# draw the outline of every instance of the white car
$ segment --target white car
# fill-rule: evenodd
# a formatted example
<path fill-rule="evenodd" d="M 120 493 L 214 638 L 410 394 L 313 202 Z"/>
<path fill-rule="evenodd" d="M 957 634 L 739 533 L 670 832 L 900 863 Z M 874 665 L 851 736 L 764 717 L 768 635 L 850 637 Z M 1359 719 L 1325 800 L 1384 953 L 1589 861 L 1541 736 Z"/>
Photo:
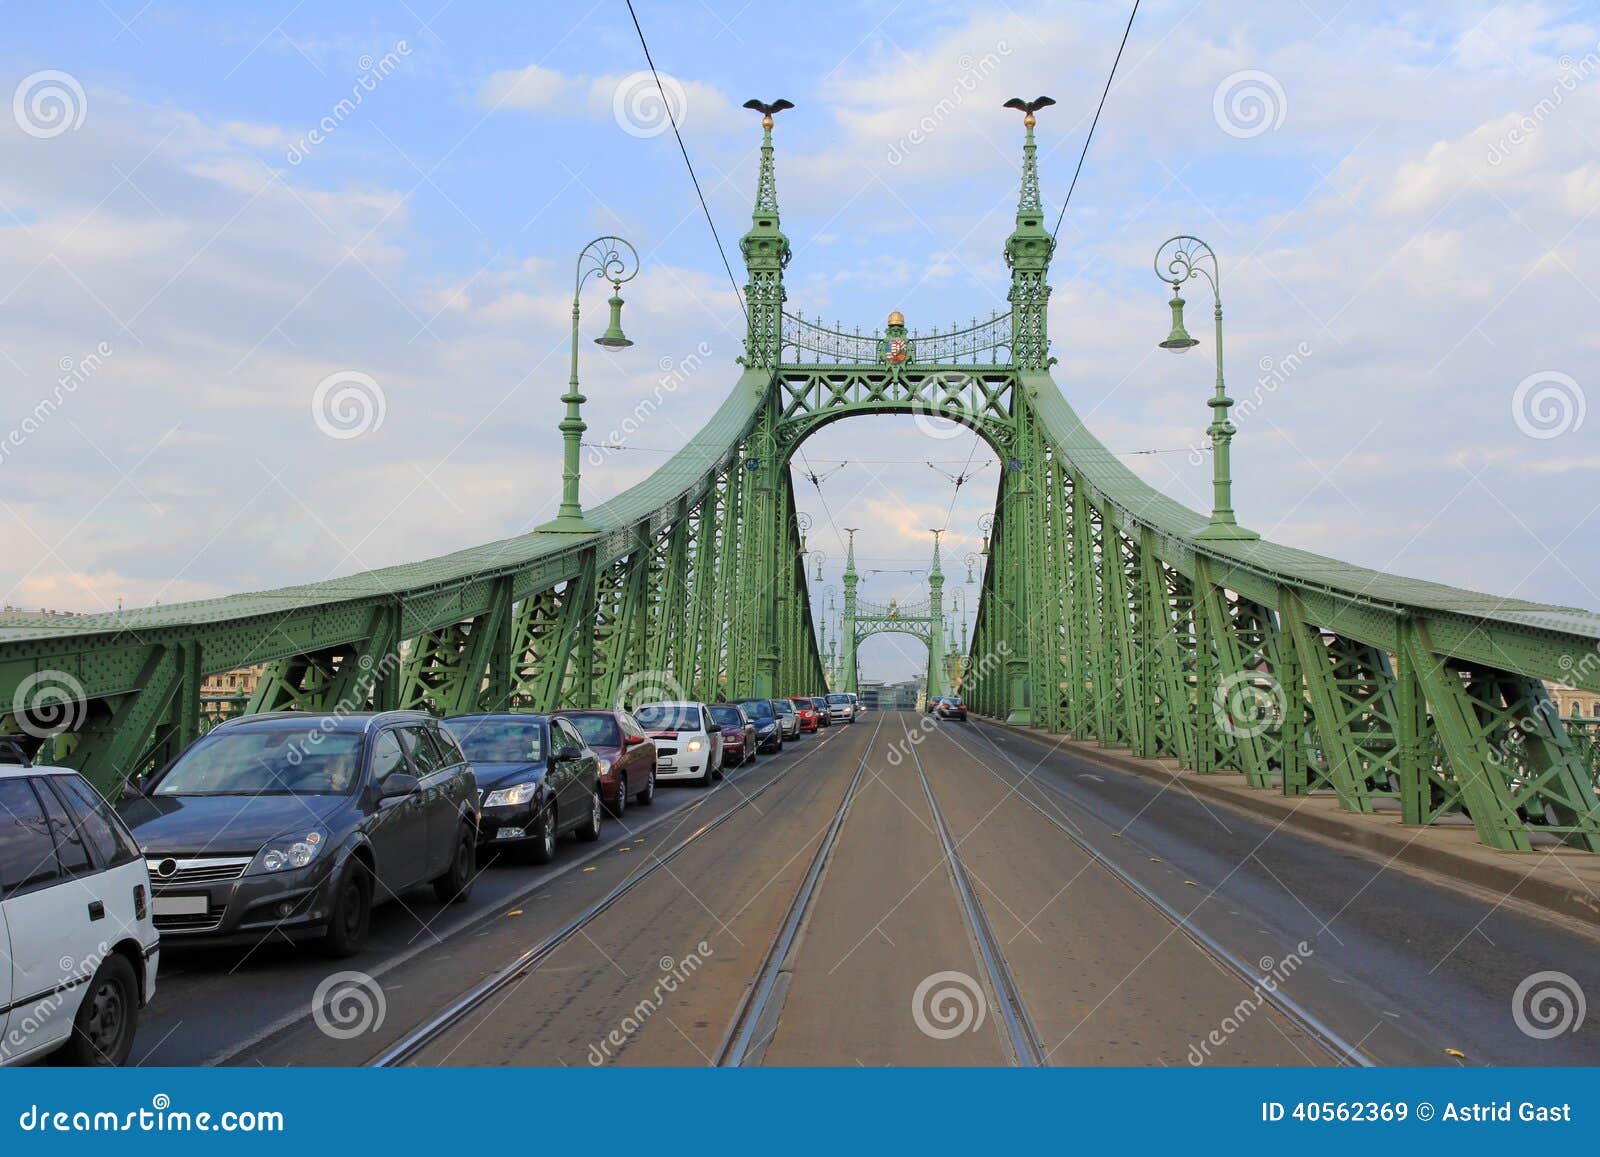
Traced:
<path fill-rule="evenodd" d="M 829 717 L 834 721 L 853 723 L 856 716 L 856 705 L 848 693 L 835 693 L 827 694 L 826 700 Z"/>
<path fill-rule="evenodd" d="M 639 726 L 655 741 L 657 759 L 657 782 L 687 780 L 708 786 L 723 775 L 723 749 L 721 729 L 713 720 L 706 704 L 697 702 L 664 702 L 643 705 L 632 713 Z"/>
<path fill-rule="evenodd" d="M 141 1008 L 154 996 L 160 940 L 152 918 L 150 881 L 145 860 L 121 819 L 92 786 L 73 770 L 22 763 L 0 763 L 0 1064 L 23 1063 L 59 1050 L 64 1060 L 83 1065 L 121 1065 L 131 1052 Z"/>

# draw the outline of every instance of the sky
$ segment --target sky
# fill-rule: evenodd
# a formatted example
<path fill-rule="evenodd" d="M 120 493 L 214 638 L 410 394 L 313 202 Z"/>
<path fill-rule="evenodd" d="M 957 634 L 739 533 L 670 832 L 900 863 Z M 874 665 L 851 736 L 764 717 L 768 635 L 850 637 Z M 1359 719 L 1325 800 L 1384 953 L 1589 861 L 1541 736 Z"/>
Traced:
<path fill-rule="evenodd" d="M 0 603 L 88 611 L 265 589 L 423 558 L 525 531 L 555 513 L 574 259 L 589 238 L 618 233 L 638 246 L 642 271 L 624 290 L 630 350 L 582 352 L 590 438 L 627 444 L 584 469 L 583 501 L 592 506 L 635 483 L 695 433 L 737 379 L 742 321 L 733 288 L 655 92 L 626 6 L 379 0 L 336 5 L 107 1 L 10 7 L 0 82 L 0 276 Z M 1199 349 L 1180 356 L 1156 349 L 1170 318 L 1151 258 L 1169 235 L 1198 234 L 1219 255 L 1234 422 L 1235 507 L 1266 537 L 1383 570 L 1564 605 L 1600 609 L 1600 417 L 1586 414 L 1600 377 L 1600 11 L 1595 5 L 1298 3 L 1143 3 L 1060 230 L 1050 316 L 1055 380 L 1098 436 L 1153 485 L 1198 509 L 1209 501 L 1204 431 L 1214 368 L 1201 290 L 1188 291 Z M 915 326 L 947 325 L 1005 309 L 1004 243 L 1015 209 L 1022 132 L 1007 97 L 1054 96 L 1039 118 L 1040 168 L 1048 219 L 1059 214 L 1129 9 L 1124 3 L 833 3 L 635 2 L 734 275 L 754 190 L 759 128 L 744 99 L 791 99 L 776 132 L 790 309 L 871 330 L 896 308 Z M 997 481 L 993 456 L 965 430 L 932 430 L 908 417 L 836 422 L 806 443 L 795 476 L 823 579 L 811 584 L 820 606 L 840 591 L 844 526 L 857 526 L 864 599 L 919 598 L 933 527 L 944 527 L 948 598 L 977 605 L 965 571 Z M 885 635 L 863 646 L 862 676 L 900 679 L 921 666 L 913 640 Z M 584 295 L 586 338 L 604 327 L 604 291 Z M 640 422 L 629 419 L 652 392 L 665 402 Z"/>

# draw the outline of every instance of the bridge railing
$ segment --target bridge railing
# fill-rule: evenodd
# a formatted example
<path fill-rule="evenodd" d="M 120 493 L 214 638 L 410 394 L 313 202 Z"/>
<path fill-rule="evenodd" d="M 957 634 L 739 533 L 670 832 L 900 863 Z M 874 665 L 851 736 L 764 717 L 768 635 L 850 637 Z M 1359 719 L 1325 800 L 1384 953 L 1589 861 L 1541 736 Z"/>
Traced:
<path fill-rule="evenodd" d="M 914 328 L 906 334 L 905 362 L 917 365 L 1007 365 L 1011 363 L 1012 314 L 995 312 L 986 322 L 975 318 L 968 324 L 924 332 Z M 888 338 L 881 328 L 864 334 L 859 327 L 847 332 L 838 321 L 831 328 L 819 317 L 813 322 L 785 311 L 782 322 L 782 361 L 791 364 L 871 365 L 888 361 Z"/>

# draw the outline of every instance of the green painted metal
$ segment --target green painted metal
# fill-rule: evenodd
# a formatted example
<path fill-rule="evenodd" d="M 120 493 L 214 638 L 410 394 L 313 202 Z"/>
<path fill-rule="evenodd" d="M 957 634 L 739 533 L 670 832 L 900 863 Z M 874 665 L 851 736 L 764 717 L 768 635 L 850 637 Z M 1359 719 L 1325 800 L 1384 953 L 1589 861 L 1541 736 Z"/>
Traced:
<path fill-rule="evenodd" d="M 1233 523 L 1228 459 L 1217 460 L 1212 516 L 1187 509 L 1145 484 L 1091 434 L 1051 379 L 1047 308 L 1053 241 L 1043 224 L 1031 113 L 1024 141 L 1017 218 L 1004 250 L 1011 278 L 1007 313 L 946 327 L 910 328 L 899 314 L 866 335 L 787 314 L 784 273 L 793 252 L 781 228 L 770 115 L 765 118 L 752 223 L 743 238 L 748 322 L 740 379 L 700 433 L 644 482 L 582 516 L 593 534 L 538 531 L 430 560 L 257 594 L 69 619 L 22 615 L 0 617 L 0 701 L 5 729 L 109 786 L 168 757 L 227 709 L 199 696 L 204 675 L 262 663 L 269 668 L 246 709 L 292 708 L 323 714 L 402 704 L 440 711 L 624 703 L 671 692 L 700 697 L 797 694 L 858 685 L 857 643 L 876 629 L 906 630 L 928 640 L 930 691 L 958 686 L 975 711 L 1178 762 L 1194 772 L 1239 771 L 1252 786 L 1298 795 L 1327 791 L 1353 812 L 1392 809 L 1409 825 L 1466 812 L 1486 845 L 1517 851 L 1554 841 L 1597 851 L 1595 728 L 1556 716 L 1540 678 L 1600 692 L 1600 616 L 1403 578 L 1211 528 Z M 952 661 L 937 543 L 926 605 L 890 609 L 861 601 L 851 531 L 835 662 L 825 661 L 807 585 L 804 536 L 786 463 L 806 438 L 834 420 L 887 413 L 946 418 L 972 427 L 1002 459 L 994 514 L 986 521 L 980 598 L 971 632 Z M 1223 449 L 1231 437 L 1221 363 L 1220 292 L 1214 292 L 1218 363 L 1211 437 Z M 45 677 L 69 689 L 64 716 L 35 695 Z M 570 441 L 581 400 L 573 374 L 562 433 Z"/>

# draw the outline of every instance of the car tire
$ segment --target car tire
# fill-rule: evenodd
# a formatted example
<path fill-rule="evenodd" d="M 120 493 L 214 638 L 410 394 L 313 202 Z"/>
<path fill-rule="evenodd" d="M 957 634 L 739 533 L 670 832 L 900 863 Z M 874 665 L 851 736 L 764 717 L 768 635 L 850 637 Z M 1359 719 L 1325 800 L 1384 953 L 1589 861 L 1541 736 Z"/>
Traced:
<path fill-rule="evenodd" d="M 534 839 L 529 842 L 527 856 L 532 863 L 542 865 L 551 863 L 554 858 L 558 839 L 558 833 L 556 805 L 552 802 L 540 812 L 538 831 Z"/>
<path fill-rule="evenodd" d="M 476 876 L 476 836 L 470 824 L 463 824 L 460 828 L 447 872 L 432 882 L 438 903 L 447 905 L 465 902 L 470 896 Z"/>
<path fill-rule="evenodd" d="M 370 924 L 373 891 L 371 873 L 361 860 L 351 857 L 343 868 L 335 887 L 333 907 L 321 944 L 324 953 L 335 958 L 349 957 L 359 952 L 365 941 Z"/>
<path fill-rule="evenodd" d="M 607 809 L 614 818 L 622 818 L 626 811 L 628 796 L 628 789 L 625 775 L 620 775 L 619 779 L 616 802 Z"/>
<path fill-rule="evenodd" d="M 577 837 L 584 842 L 593 842 L 599 839 L 603 822 L 603 809 L 600 790 L 597 783 L 594 791 L 588 817 L 576 832 Z"/>
<path fill-rule="evenodd" d="M 656 787 L 656 768 L 652 765 L 647 774 L 646 786 L 636 794 L 636 803 L 640 806 L 651 806 L 654 802 Z"/>
<path fill-rule="evenodd" d="M 68 1042 L 58 1056 L 66 1063 L 80 1066 L 115 1067 L 123 1065 L 131 1052 L 137 1028 L 139 1005 L 138 979 L 133 967 L 123 955 L 115 952 L 103 961 L 91 979 L 75 1017 Z"/>

